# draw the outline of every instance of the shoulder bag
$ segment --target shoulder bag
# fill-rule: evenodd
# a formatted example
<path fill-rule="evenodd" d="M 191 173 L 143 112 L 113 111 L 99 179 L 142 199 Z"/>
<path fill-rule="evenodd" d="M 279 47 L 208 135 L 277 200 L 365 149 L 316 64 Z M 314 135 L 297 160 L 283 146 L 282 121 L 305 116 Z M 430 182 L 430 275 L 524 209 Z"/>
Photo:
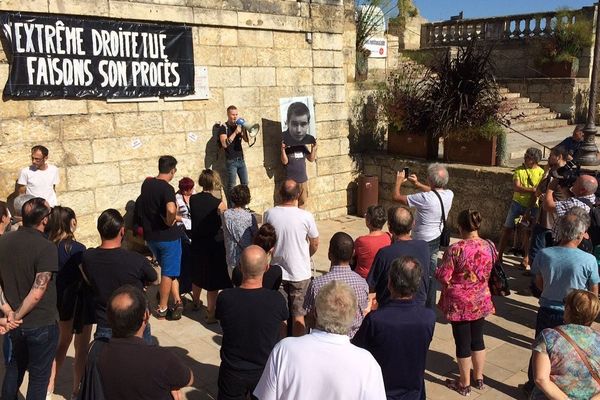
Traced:
<path fill-rule="evenodd" d="M 506 296 L 510 295 L 510 291 L 508 279 L 506 274 L 503 268 L 502 263 L 495 255 L 494 247 L 490 241 L 486 240 L 488 243 L 492 257 L 492 267 L 489 278 L 488 283 L 491 294 L 497 296 Z"/>
<path fill-rule="evenodd" d="M 440 225 L 442 226 L 442 229 L 440 237 L 440 247 L 448 247 L 450 243 L 450 231 L 446 224 L 446 218 L 444 206 L 443 202 L 440 195 L 436 190 L 432 189 L 432 190 L 438 198 L 440 202 L 442 214 L 441 215 Z"/>

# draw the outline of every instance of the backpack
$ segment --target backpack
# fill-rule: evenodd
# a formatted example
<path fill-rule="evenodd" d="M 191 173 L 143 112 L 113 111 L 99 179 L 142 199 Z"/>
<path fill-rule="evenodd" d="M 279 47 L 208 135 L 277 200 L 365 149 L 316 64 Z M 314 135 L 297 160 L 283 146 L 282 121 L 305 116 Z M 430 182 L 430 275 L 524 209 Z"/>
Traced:
<path fill-rule="evenodd" d="M 600 205 L 597 203 L 592 203 L 589 199 L 577 198 L 577 199 L 591 208 L 589 213 L 590 217 L 590 225 L 587 231 L 591 241 L 593 247 L 600 244 Z"/>

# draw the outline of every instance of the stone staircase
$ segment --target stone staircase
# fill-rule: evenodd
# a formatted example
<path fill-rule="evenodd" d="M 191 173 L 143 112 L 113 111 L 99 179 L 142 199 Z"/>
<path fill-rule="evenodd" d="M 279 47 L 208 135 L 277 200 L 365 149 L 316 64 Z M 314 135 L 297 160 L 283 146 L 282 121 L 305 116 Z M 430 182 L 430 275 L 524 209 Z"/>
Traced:
<path fill-rule="evenodd" d="M 529 98 L 523 97 L 518 93 L 511 92 L 506 88 L 501 87 L 500 92 L 503 100 L 504 106 L 510 108 L 508 115 L 511 129 L 507 129 L 507 133 L 514 133 L 512 129 L 522 132 L 535 130 L 557 128 L 567 126 L 569 121 L 557 118 L 557 113 L 553 112 L 548 108 L 540 106 L 538 103 L 531 102 Z"/>

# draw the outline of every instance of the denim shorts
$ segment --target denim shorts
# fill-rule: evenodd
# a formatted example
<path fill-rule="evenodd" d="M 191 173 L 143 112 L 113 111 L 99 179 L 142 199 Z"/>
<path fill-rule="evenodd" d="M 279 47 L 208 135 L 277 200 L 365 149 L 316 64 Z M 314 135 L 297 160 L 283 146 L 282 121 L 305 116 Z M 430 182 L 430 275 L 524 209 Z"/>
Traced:
<path fill-rule="evenodd" d="M 505 228 L 509 228 L 511 229 L 515 227 L 515 220 L 520 216 L 524 215 L 528 208 L 520 204 L 513 200 L 511 203 L 504 225 Z M 530 219 L 533 220 L 537 219 L 537 214 L 539 209 L 536 207 L 530 209 Z"/>
<path fill-rule="evenodd" d="M 181 257 L 182 253 L 181 244 L 181 238 L 173 241 L 147 241 L 147 245 L 150 249 L 157 260 L 161 268 L 161 276 L 167 276 L 165 277 L 175 278 L 179 277 L 181 268 Z"/>

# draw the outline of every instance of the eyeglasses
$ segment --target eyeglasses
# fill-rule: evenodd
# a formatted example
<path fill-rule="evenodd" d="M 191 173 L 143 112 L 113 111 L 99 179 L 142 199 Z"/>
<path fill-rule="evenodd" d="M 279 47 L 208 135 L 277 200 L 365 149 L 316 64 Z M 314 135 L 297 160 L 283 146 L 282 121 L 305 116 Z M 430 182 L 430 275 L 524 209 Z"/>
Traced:
<path fill-rule="evenodd" d="M 52 207 L 50 207 L 50 209 L 48 213 L 44 215 L 44 218 L 49 217 L 53 212 L 54 208 Z"/>

